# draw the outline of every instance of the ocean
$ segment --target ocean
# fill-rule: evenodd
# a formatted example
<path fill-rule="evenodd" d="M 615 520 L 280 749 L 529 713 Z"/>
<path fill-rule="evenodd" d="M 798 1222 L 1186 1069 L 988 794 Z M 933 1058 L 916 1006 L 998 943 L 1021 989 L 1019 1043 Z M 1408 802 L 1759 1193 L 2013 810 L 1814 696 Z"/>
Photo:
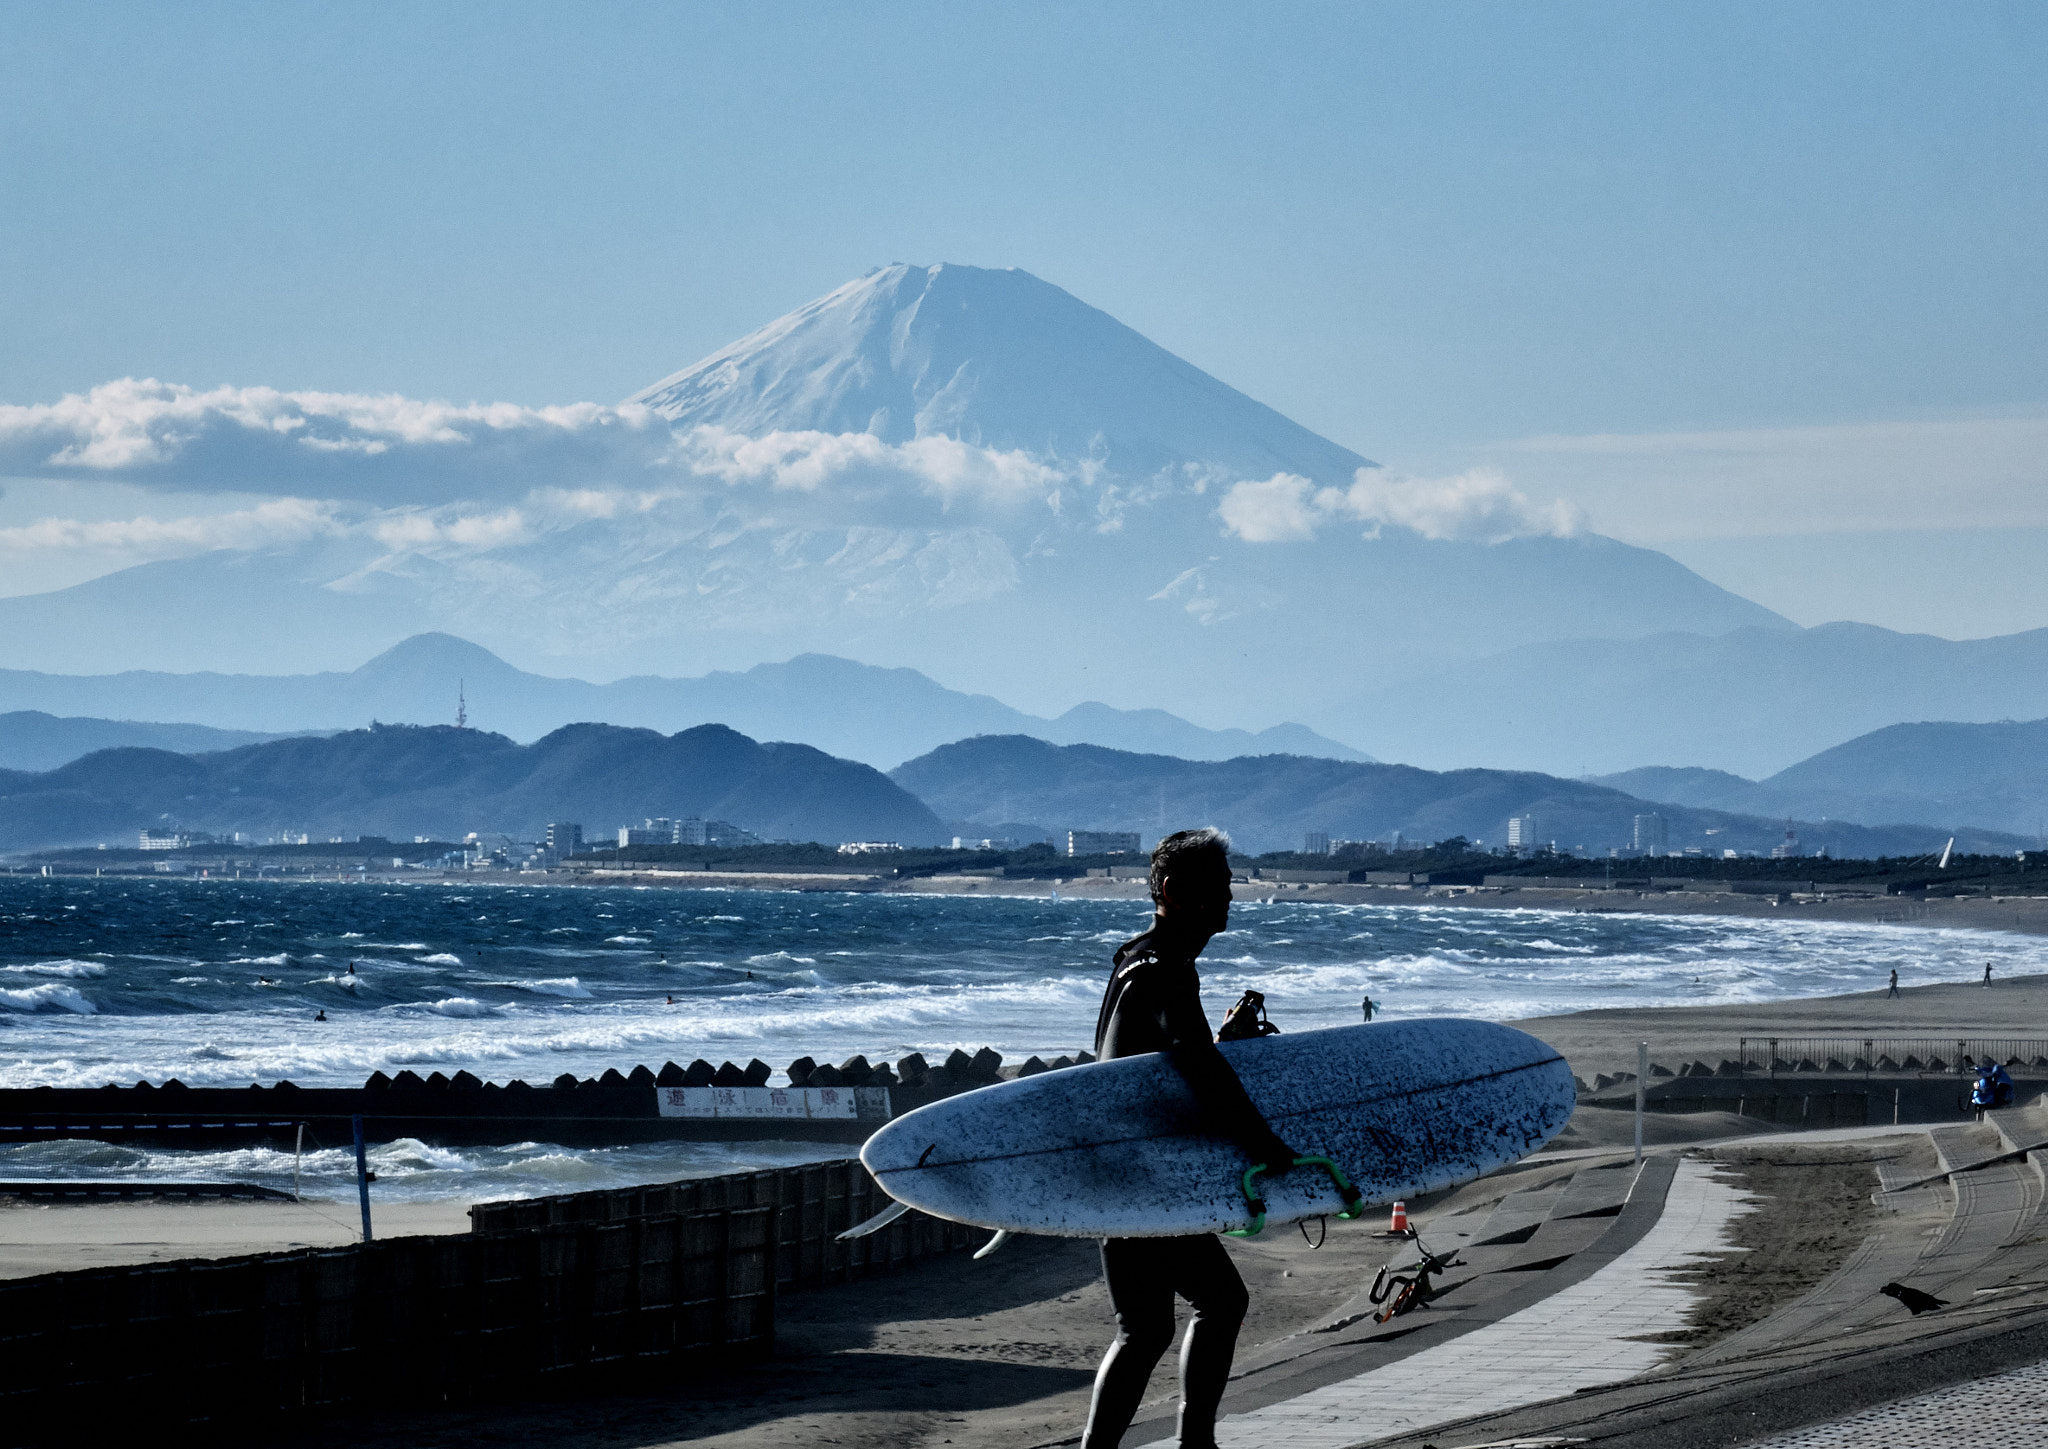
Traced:
<path fill-rule="evenodd" d="M 1144 902 L 1012 897 L 525 886 L 45 878 L 0 876 L 0 1086 L 85 1086 L 176 1078 L 190 1085 L 357 1085 L 373 1071 L 468 1071 L 497 1082 L 708 1060 L 885 1059 L 991 1046 L 1012 1062 L 1089 1046 L 1110 951 L 1149 919 Z M 1241 901 L 1203 959 L 1204 1000 L 1213 1021 L 1248 986 L 1266 993 L 1270 1016 L 1287 1031 L 1357 1022 L 1368 993 L 1385 1016 L 1467 1015 L 1502 1020 L 1596 1007 L 1752 1002 L 1872 988 L 1895 966 L 1907 983 L 2048 970 L 2048 940 L 1993 933 L 1753 919 L 1313 903 Z M 662 1145 L 574 1150 L 543 1143 L 455 1150 L 402 1141 L 373 1151 L 380 1197 L 527 1196 L 808 1160 L 846 1150 L 813 1144 Z M 0 1178 L 219 1178 L 289 1185 L 293 1157 L 264 1150 L 186 1153 L 67 1141 L 0 1149 Z M 353 1161 L 338 1143 L 315 1143 L 304 1161 L 308 1193 L 346 1190 Z"/>

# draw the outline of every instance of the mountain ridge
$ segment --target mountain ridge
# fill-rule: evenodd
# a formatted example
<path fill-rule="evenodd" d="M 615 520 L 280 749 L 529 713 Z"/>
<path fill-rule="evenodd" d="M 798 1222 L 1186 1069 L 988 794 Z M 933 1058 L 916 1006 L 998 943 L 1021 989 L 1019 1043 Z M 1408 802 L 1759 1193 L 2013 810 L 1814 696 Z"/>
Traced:
<path fill-rule="evenodd" d="M 1598 777 L 1597 782 L 1645 796 L 1714 808 L 1846 819 L 1873 825 L 1908 819 L 2004 831 L 2042 845 L 2048 816 L 2048 720 L 1979 722 L 1927 721 L 1892 724 L 1840 743 L 1759 781 L 1710 770 L 1650 767 Z"/>
<path fill-rule="evenodd" d="M 18 850 L 120 841 L 148 827 L 264 836 L 290 832 L 459 840 L 471 830 L 537 841 L 549 820 L 578 821 L 593 840 L 652 816 L 720 818 L 764 837 L 838 842 L 871 838 L 930 845 L 945 833 L 930 810 L 873 768 L 795 743 L 760 743 L 721 725 L 703 725 L 665 737 L 656 731 L 584 724 L 564 727 L 526 746 L 494 733 L 448 726 L 383 725 L 321 737 L 299 737 L 198 756 L 131 747 L 101 751 L 42 774 L 0 773 L 0 848 Z"/>
<path fill-rule="evenodd" d="M 271 733 L 338 728 L 371 721 L 426 724 L 453 720 L 460 690 L 477 721 L 532 740 L 566 724 L 598 720 L 617 725 L 671 729 L 711 722 L 730 724 L 755 738 L 787 738 L 884 769 L 954 738 L 977 733 L 1034 733 L 1057 740 L 1172 747 L 1200 759 L 1283 751 L 1362 760 L 1370 756 L 1294 724 L 1281 724 L 1258 731 L 1205 729 L 1163 711 L 1121 711 L 1089 701 L 1052 720 L 1029 715 L 991 697 L 950 690 L 915 669 L 876 667 L 825 655 L 800 655 L 788 661 L 682 679 L 634 675 L 603 684 L 521 671 L 485 648 L 450 634 L 430 633 L 409 637 L 350 671 L 286 676 L 145 673 L 87 676 L 0 671 L 0 704 L 90 709 L 101 715 L 155 710 L 167 725 L 225 728 L 264 724 Z"/>
<path fill-rule="evenodd" d="M 1672 850 L 1767 852 L 1783 840 L 1784 820 L 1647 801 L 1608 787 L 1526 771 L 1471 769 L 1436 772 L 1400 765 L 1350 763 L 1280 756 L 1202 763 L 1012 736 L 959 741 L 898 767 L 890 776 L 949 820 L 1064 822 L 1071 828 L 1137 831 L 1149 837 L 1200 823 L 1221 826 L 1246 853 L 1298 849 L 1305 833 L 1384 842 L 1397 830 L 1410 840 L 1432 841 L 1458 837 L 1500 844 L 1510 816 L 1534 816 L 1537 838 L 1597 854 L 1630 845 L 1637 814 L 1663 813 Z M 1876 828 L 1839 822 L 1800 822 L 1804 845 L 1842 856 L 1912 855 L 1941 848 L 1947 829 L 1913 825 Z M 2016 839 L 1994 831 L 1957 831 L 1965 850 L 2010 851 Z"/>

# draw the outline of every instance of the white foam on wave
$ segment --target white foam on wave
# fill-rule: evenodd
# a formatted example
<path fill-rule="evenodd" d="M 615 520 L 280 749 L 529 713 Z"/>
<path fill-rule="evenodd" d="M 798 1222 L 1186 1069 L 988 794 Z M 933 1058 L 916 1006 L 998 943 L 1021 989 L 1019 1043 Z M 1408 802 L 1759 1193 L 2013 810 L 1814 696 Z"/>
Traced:
<path fill-rule="evenodd" d="M 98 1006 L 74 988 L 53 982 L 26 988 L 14 989 L 0 988 L 0 1009 L 30 1013 L 50 1009 L 66 1011 L 82 1015 L 97 1014 Z"/>
<path fill-rule="evenodd" d="M 290 964 L 290 957 L 285 953 L 278 953 L 270 956 L 237 958 L 228 964 L 238 965 L 283 967 Z"/>
<path fill-rule="evenodd" d="M 3 968 L 7 973 L 75 979 L 92 979 L 102 977 L 106 974 L 106 967 L 98 963 L 66 959 L 9 966 Z"/>
<path fill-rule="evenodd" d="M 421 958 L 421 964 L 459 966 L 463 964 L 461 958 L 451 953 L 436 953 Z"/>
<path fill-rule="evenodd" d="M 604 939 L 609 944 L 618 944 L 641 945 L 648 944 L 652 938 L 643 936 L 629 935 L 615 935 Z"/>
<path fill-rule="evenodd" d="M 428 1009 L 440 1015 L 450 1017 L 475 1018 L 488 1016 L 492 1009 L 484 1003 L 472 998 L 454 997 L 428 1004 Z"/>
<path fill-rule="evenodd" d="M 565 978 L 542 979 L 508 984 L 543 995 L 573 999 L 589 999 L 594 994 L 582 986 L 578 978 L 573 976 Z"/>

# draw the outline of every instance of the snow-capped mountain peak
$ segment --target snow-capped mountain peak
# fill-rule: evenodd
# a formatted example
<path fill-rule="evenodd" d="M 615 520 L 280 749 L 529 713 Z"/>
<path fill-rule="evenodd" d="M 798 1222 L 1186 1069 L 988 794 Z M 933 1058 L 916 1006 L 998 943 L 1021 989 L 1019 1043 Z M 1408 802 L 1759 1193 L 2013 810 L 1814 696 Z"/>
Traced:
<path fill-rule="evenodd" d="M 1369 461 L 1297 424 L 1168 352 L 1105 313 L 1023 270 L 895 264 L 848 283 L 631 397 L 684 428 L 709 424 L 752 436 L 778 431 L 868 433 L 891 444 L 940 434 L 986 448 L 1095 462 L 1114 474 L 1139 478 L 1181 466 L 1248 479 L 1289 473 L 1340 486 Z"/>

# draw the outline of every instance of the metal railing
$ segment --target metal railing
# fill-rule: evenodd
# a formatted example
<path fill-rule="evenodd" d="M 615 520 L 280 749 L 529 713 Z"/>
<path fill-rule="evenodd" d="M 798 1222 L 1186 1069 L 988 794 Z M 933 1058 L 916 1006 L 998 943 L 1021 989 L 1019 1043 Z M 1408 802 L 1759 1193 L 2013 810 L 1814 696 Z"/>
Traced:
<path fill-rule="evenodd" d="M 2048 1071 L 2048 1038 L 1872 1038 L 1789 1037 L 1739 1037 L 1736 1060 L 1744 1074 L 1825 1071 L 1860 1073 L 1914 1071 L 1964 1074 L 1989 1061 Z"/>

